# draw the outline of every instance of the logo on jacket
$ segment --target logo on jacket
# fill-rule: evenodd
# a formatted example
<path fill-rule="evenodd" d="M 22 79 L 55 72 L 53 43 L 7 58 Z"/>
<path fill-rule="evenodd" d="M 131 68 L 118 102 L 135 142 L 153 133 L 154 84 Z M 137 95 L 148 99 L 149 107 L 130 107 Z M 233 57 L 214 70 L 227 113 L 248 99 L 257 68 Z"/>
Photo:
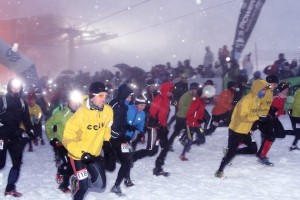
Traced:
<path fill-rule="evenodd" d="M 93 130 L 91 129 L 95 130 L 99 130 L 99 129 L 104 127 L 104 123 L 98 123 L 100 124 L 92 125 L 88 125 L 87 128 L 89 130 Z"/>

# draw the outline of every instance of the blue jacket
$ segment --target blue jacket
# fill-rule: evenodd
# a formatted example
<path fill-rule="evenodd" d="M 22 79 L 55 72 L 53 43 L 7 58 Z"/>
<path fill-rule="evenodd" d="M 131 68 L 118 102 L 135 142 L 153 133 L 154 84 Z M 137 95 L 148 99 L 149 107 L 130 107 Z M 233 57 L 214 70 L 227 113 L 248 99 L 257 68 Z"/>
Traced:
<path fill-rule="evenodd" d="M 135 105 L 130 105 L 128 106 L 127 117 L 127 123 L 135 127 L 139 134 L 142 133 L 143 133 L 144 129 L 145 119 L 145 112 L 143 111 L 139 112 Z M 133 138 L 135 137 L 135 131 L 126 130 L 126 136 L 132 139 Z"/>

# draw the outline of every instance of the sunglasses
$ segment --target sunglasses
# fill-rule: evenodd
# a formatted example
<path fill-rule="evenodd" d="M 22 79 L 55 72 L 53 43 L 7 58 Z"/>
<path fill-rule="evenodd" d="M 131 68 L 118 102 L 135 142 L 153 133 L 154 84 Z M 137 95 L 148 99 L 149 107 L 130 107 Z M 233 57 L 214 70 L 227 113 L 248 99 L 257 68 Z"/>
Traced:
<path fill-rule="evenodd" d="M 101 98 L 107 98 L 108 96 L 108 94 L 106 93 L 101 93 L 97 94 L 92 94 L 95 96 Z"/>

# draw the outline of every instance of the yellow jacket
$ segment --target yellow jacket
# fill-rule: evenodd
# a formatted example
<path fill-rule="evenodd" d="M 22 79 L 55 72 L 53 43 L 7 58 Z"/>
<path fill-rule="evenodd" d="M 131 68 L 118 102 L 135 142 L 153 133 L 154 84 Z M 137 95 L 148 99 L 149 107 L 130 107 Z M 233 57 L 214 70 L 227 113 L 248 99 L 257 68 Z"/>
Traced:
<path fill-rule="evenodd" d="M 89 100 L 88 98 L 83 104 L 70 118 L 67 122 L 64 131 L 62 138 L 62 142 L 65 147 L 68 151 L 70 157 L 79 161 L 84 151 L 91 154 L 91 155 L 98 156 L 100 155 L 103 143 L 103 141 L 109 141 L 111 136 L 111 126 L 113 122 L 113 112 L 112 108 L 108 105 L 104 105 L 103 111 L 91 110 L 90 111 Z"/>
<path fill-rule="evenodd" d="M 273 98 L 273 93 L 269 88 L 266 92 L 265 96 L 261 99 L 260 100 L 260 106 L 258 111 L 258 115 L 261 116 L 267 116 L 269 112 L 270 108 L 272 104 Z"/>
<path fill-rule="evenodd" d="M 259 119 L 258 110 L 260 107 L 261 102 L 257 95 L 259 91 L 266 87 L 267 83 L 266 81 L 262 80 L 255 80 L 252 85 L 251 90 L 251 92 L 242 98 L 237 104 L 234 109 L 229 127 L 232 130 L 238 133 L 244 134 L 248 134 L 250 132 L 253 122 Z"/>
<path fill-rule="evenodd" d="M 36 103 L 32 106 L 30 106 L 28 105 L 29 114 L 32 122 L 34 124 L 36 124 L 40 122 L 42 116 L 42 112 L 41 107 L 37 104 Z"/>

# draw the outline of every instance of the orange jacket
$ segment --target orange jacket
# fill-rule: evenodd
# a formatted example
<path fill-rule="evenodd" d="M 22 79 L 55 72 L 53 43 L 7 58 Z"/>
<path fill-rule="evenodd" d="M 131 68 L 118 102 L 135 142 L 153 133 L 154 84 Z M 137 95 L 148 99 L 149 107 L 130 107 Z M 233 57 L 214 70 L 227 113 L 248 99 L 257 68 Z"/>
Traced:
<path fill-rule="evenodd" d="M 229 89 L 225 89 L 218 97 L 216 103 L 212 110 L 212 114 L 215 115 L 220 115 L 225 113 L 231 110 L 232 110 L 232 103 L 234 95 L 234 93 Z"/>

